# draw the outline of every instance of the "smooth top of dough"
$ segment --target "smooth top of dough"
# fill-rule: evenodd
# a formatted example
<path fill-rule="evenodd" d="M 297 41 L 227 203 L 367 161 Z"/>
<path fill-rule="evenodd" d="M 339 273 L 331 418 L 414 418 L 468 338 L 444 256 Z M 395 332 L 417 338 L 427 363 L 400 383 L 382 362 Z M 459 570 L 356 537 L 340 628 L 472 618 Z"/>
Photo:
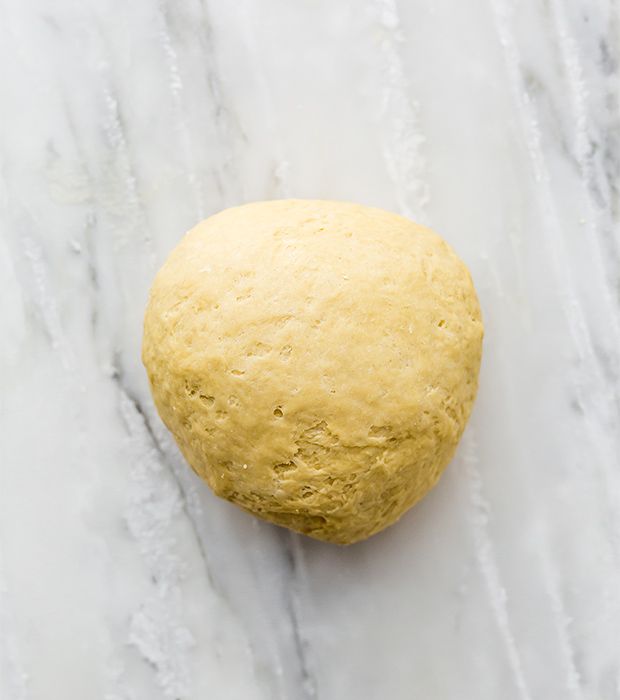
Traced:
<path fill-rule="evenodd" d="M 393 213 L 349 203 L 303 200 L 257 202 L 223 211 L 199 224 L 184 237 L 155 278 L 145 318 L 143 356 L 157 408 L 193 469 L 210 484 L 215 493 L 268 520 L 321 539 L 344 544 L 363 539 L 394 522 L 435 484 L 453 453 L 470 413 L 477 387 L 483 331 L 478 300 L 467 268 L 437 234 Z"/>

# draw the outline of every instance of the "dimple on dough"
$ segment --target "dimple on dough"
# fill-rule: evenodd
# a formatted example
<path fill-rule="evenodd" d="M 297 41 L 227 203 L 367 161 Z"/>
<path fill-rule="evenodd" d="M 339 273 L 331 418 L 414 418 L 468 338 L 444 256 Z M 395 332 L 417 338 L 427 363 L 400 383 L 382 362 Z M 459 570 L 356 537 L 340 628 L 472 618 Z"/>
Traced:
<path fill-rule="evenodd" d="M 190 465 L 210 486 L 215 493 L 262 518 L 322 540 L 344 544 L 362 540 L 393 523 L 432 488 L 452 456 L 468 418 L 476 395 L 483 331 L 479 303 L 467 268 L 438 234 L 393 213 L 354 204 L 329 201 L 283 200 L 253 203 L 223 211 L 199 224 L 184 237 L 155 277 L 145 317 L 143 357 L 157 409 Z"/>

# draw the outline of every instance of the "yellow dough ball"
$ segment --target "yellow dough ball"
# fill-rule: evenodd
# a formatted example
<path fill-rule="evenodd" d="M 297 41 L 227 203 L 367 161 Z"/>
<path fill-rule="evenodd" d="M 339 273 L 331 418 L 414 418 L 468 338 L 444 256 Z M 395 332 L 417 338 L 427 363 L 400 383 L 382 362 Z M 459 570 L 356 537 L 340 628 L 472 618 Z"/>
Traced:
<path fill-rule="evenodd" d="M 345 544 L 364 539 L 393 523 L 433 487 L 455 450 L 476 395 L 483 331 L 478 300 L 467 268 L 438 234 L 393 213 L 354 204 L 329 201 L 283 200 L 260 202 L 226 210 L 200 223 L 184 237 L 155 278 L 145 318 L 143 356 L 157 409 L 193 470 L 206 480 L 215 493 L 262 518 L 322 540 Z"/>

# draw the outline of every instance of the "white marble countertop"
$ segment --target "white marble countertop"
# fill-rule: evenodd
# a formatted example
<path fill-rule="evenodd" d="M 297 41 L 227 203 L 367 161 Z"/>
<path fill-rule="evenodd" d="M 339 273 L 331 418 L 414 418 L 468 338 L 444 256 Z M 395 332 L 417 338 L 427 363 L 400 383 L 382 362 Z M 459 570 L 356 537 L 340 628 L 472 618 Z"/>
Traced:
<path fill-rule="evenodd" d="M 403 0 L 131 0 L 7 0 L 0 5 L 0 278 L 1 290 L 0 691 L 1 700 L 203 700 L 608 700 L 620 697 L 620 5 L 617 0 L 482 0 L 478 2 Z M 459 452 L 435 492 L 388 531 L 350 549 L 324 545 L 262 523 L 213 497 L 185 466 L 154 412 L 139 356 L 143 307 L 153 273 L 182 234 L 194 222 L 230 204 L 286 196 L 353 200 L 403 212 L 438 229 L 470 265 L 480 295 L 487 328 L 479 400 Z"/>

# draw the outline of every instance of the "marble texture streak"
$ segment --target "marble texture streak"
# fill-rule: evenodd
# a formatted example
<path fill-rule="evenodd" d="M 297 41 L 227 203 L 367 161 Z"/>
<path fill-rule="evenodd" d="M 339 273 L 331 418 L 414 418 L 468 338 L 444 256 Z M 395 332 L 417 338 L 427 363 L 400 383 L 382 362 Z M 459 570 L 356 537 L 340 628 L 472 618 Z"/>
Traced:
<path fill-rule="evenodd" d="M 480 2 L 221 0 L 99 2 L 0 1 L 0 274 L 3 332 L 0 336 L 0 696 L 4 700 L 142 699 L 337 700 L 347 699 L 619 700 L 620 696 L 620 4 L 615 0 L 484 0 Z M 285 196 L 355 200 L 401 212 L 438 228 L 470 266 L 480 295 L 487 331 L 479 400 L 458 454 L 434 492 L 390 530 L 351 548 L 330 547 L 267 525 L 216 499 L 186 466 L 153 409 L 140 359 L 142 313 L 151 278 L 182 233 L 204 216 L 236 203 Z"/>

